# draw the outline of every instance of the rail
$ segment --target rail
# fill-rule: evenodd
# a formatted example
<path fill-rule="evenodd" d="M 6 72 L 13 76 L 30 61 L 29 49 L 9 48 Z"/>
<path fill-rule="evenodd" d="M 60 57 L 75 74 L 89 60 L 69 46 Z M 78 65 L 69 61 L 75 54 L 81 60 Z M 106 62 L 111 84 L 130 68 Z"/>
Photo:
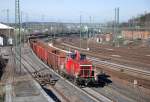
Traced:
<path fill-rule="evenodd" d="M 56 75 L 67 83 L 75 88 L 79 91 L 86 95 L 90 98 L 96 102 L 114 102 L 108 98 L 104 96 L 99 93 L 95 95 L 93 94 L 91 94 L 91 89 L 93 93 L 97 93 L 97 92 L 90 88 L 81 88 L 75 85 L 73 85 L 75 84 L 71 82 L 66 79 L 57 73 L 53 70 L 49 68 L 48 69 L 52 72 L 56 74 Z M 38 57 L 37 59 L 40 61 L 41 61 Z M 44 64 L 46 68 L 48 66 Z M 33 54 L 34 54 L 34 53 L 33 52 Z M 42 63 L 43 63 L 43 62 L 42 61 Z"/>
<path fill-rule="evenodd" d="M 118 69 L 123 69 L 124 70 L 132 72 L 130 71 L 135 72 L 136 72 L 136 73 L 148 76 L 150 76 L 150 71 L 147 71 L 139 69 L 134 68 L 127 66 L 114 63 L 106 61 L 101 61 L 100 59 L 92 57 L 88 57 L 88 59 L 92 61 L 96 64 L 106 65 L 110 67 L 111 69 L 115 69 L 116 71 L 116 67 Z"/>
<path fill-rule="evenodd" d="M 106 65 L 110 67 L 112 69 L 117 70 L 115 69 L 130 71 L 131 72 L 135 72 L 135 73 L 144 75 L 149 77 L 150 75 L 150 71 L 144 70 L 139 69 L 127 66 L 123 65 L 110 62 L 106 61 L 103 61 L 97 58 L 91 57 L 87 57 L 92 61 L 93 61 L 97 64 Z M 62 45 L 69 46 L 72 48 L 77 49 L 79 50 L 80 48 L 74 46 L 64 43 L 62 43 Z M 86 49 L 82 49 L 80 50 L 87 51 Z"/>

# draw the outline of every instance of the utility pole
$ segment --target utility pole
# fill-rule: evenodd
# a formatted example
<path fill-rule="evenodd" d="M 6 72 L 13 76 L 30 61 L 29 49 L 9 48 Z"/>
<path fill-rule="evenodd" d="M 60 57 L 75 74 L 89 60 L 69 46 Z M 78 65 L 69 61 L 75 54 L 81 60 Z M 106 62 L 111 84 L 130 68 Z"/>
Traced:
<path fill-rule="evenodd" d="M 21 33 L 21 37 L 23 41 L 22 43 L 24 47 L 24 39 L 25 35 L 24 37 L 25 33 L 25 28 L 22 23 L 23 23 L 23 19 L 24 13 L 25 12 L 21 11 L 20 16 L 20 28 L 24 30 L 22 34 Z"/>
<path fill-rule="evenodd" d="M 89 37 L 91 30 L 90 32 L 91 26 L 91 15 L 89 18 L 90 21 L 88 26 L 87 39 L 87 50 L 89 50 Z"/>
<path fill-rule="evenodd" d="M 45 15 L 42 15 L 41 18 L 42 23 L 42 27 L 40 28 L 42 28 L 42 32 L 44 32 L 45 27 L 44 22 L 45 24 Z"/>
<path fill-rule="evenodd" d="M 7 9 L 7 23 L 9 23 L 9 9 Z"/>
<path fill-rule="evenodd" d="M 80 53 L 81 51 L 81 25 L 82 27 L 81 22 L 82 16 L 80 14 Z"/>
<path fill-rule="evenodd" d="M 120 19 L 119 16 L 120 14 L 119 13 L 120 11 L 119 8 L 117 8 L 117 34 L 119 34 L 120 33 L 119 20 Z M 118 47 L 120 46 L 120 40 L 118 41 Z M 120 39 L 120 38 L 119 38 Z"/>
<path fill-rule="evenodd" d="M 26 35 L 30 33 L 28 28 L 28 24 L 29 20 L 28 22 L 29 18 L 28 13 L 25 14 L 25 20 L 26 18 L 25 23 L 25 27 L 26 33 L 24 35 L 24 43 L 26 40 Z"/>
<path fill-rule="evenodd" d="M 92 19 L 90 15 L 90 32 L 89 37 L 91 37 L 92 25 L 91 21 Z"/>
<path fill-rule="evenodd" d="M 94 17 L 93 15 L 92 20 L 93 28 L 92 26 L 93 30 L 93 38 L 95 38 L 95 31 L 94 30 L 95 26 L 94 21 Z"/>
<path fill-rule="evenodd" d="M 20 71 L 19 69 L 19 74 L 21 74 L 21 26 L 20 13 L 20 1 L 19 0 L 15 0 L 15 17 L 16 31 L 18 28 L 18 32 L 16 32 L 16 51 L 16 55 L 18 52 L 19 56 L 19 67 Z M 17 35 L 19 36 L 19 41 L 17 41 L 18 40 Z M 19 49 L 19 51 L 17 51 L 17 49 Z M 17 42 L 18 42 L 18 43 L 17 44 Z M 17 47 L 18 47 L 19 48 L 17 48 Z M 17 55 L 16 56 L 17 58 Z M 17 61 L 17 60 L 16 59 L 16 61 Z M 17 64 L 17 63 L 16 62 L 16 64 Z"/>
<path fill-rule="evenodd" d="M 57 32 L 57 20 L 54 27 L 54 38 L 55 40 L 55 36 Z"/>
<path fill-rule="evenodd" d="M 115 7 L 115 12 L 114 25 L 114 40 L 113 38 L 115 46 L 116 46 L 116 9 Z"/>
<path fill-rule="evenodd" d="M 119 41 L 118 43 L 117 38 L 119 31 L 119 8 L 115 8 L 115 14 L 114 27 L 114 37 L 113 35 L 114 39 L 115 46 L 118 44 L 119 47 Z"/>

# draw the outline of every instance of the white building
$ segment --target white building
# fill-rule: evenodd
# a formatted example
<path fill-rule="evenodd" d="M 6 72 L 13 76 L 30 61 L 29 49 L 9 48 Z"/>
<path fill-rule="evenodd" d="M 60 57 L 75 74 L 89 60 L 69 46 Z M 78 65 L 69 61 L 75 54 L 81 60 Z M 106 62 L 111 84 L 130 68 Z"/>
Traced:
<path fill-rule="evenodd" d="M 4 24 L 0 23 L 0 34 L 1 38 L 3 38 L 3 42 L 4 46 L 6 44 L 12 44 L 12 39 L 14 35 L 14 28 L 11 27 Z M 2 39 L 1 41 L 2 44 Z"/>

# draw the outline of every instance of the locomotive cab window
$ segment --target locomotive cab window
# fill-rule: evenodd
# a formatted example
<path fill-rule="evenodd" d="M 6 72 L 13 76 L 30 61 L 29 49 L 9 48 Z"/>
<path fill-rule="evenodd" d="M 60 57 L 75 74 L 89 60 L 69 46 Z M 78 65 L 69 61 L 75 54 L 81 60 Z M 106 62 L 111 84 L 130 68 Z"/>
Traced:
<path fill-rule="evenodd" d="M 86 65 L 84 66 L 81 65 L 80 68 L 80 75 L 83 77 L 91 77 L 91 66 Z"/>

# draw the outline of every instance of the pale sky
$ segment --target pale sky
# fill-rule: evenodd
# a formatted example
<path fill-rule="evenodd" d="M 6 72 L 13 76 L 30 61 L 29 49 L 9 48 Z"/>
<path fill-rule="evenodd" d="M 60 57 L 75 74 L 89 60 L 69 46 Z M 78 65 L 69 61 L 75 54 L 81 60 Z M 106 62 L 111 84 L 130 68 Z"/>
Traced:
<path fill-rule="evenodd" d="M 146 12 L 150 12 L 150 0 L 20 0 L 21 11 L 23 12 L 23 21 L 47 21 L 51 22 L 55 21 L 68 22 L 79 22 L 79 18 L 81 14 L 82 16 L 82 21 L 85 22 L 89 22 L 90 15 L 93 19 L 93 22 L 101 22 L 112 21 L 114 18 L 114 9 L 117 7 L 121 8 L 120 9 L 120 21 L 126 21 L 130 18 L 134 16 L 136 16 L 140 14 L 144 14 L 145 10 Z M 10 11 L 10 21 L 13 22 L 14 22 L 15 18 L 15 0 L 0 0 L 0 22 L 6 22 L 6 9 L 9 9 Z"/>

